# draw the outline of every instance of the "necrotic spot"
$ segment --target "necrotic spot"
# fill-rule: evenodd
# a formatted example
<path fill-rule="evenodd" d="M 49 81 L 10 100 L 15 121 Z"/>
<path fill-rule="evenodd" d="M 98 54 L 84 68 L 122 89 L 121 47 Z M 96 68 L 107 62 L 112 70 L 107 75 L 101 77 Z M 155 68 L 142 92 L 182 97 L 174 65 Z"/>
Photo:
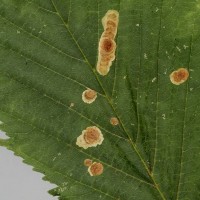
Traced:
<path fill-rule="evenodd" d="M 170 75 L 170 79 L 173 84 L 178 85 L 179 85 L 183 83 L 188 79 L 189 75 L 189 74 L 188 70 L 184 68 L 181 68 L 177 70 L 172 72 Z"/>
<path fill-rule="evenodd" d="M 85 90 L 82 94 L 82 100 L 86 103 L 90 104 L 94 102 L 97 97 L 97 92 L 93 90 L 89 89 Z"/>
<path fill-rule="evenodd" d="M 92 165 L 92 160 L 88 159 L 85 159 L 84 161 L 84 165 L 88 167 Z"/>
<path fill-rule="evenodd" d="M 89 174 L 92 176 L 98 176 L 102 174 L 104 169 L 103 165 L 100 163 L 94 162 L 88 169 Z"/>
<path fill-rule="evenodd" d="M 110 123 L 115 126 L 119 124 L 119 120 L 115 117 L 113 117 L 110 119 Z"/>
<path fill-rule="evenodd" d="M 97 145 L 101 145 L 104 139 L 103 134 L 102 134 L 100 129 L 95 126 L 90 126 L 92 127 L 87 127 L 86 130 L 83 130 L 81 135 L 78 137 L 76 143 L 78 146 L 83 148 L 86 149 L 89 147 L 96 147 Z"/>

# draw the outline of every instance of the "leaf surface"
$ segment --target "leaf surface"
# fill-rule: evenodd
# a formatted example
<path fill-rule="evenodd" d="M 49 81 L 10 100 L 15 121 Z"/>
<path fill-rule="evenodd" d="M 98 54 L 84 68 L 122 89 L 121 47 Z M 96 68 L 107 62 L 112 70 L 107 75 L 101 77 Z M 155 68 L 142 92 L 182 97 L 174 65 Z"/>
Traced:
<path fill-rule="evenodd" d="M 25 162 L 33 166 L 34 170 L 44 173 L 44 179 L 59 185 L 49 192 L 53 195 L 58 195 L 61 200 L 71 199 L 90 200 L 96 199 L 145 200 L 183 200 L 200 199 L 199 169 L 200 165 L 199 140 L 199 105 L 200 97 L 199 82 L 200 68 L 199 59 L 200 43 L 199 39 L 200 7 L 200 2 L 195 0 L 100 0 L 31 0 L 0 0 L 0 120 L 3 122 L 0 127 L 11 138 L 7 140 L 0 140 L 0 145 L 5 146 L 23 158 Z M 117 46 L 116 58 L 108 75 L 103 77 L 98 74 L 95 69 L 98 53 L 98 43 L 103 30 L 101 19 L 110 8 L 119 11 L 119 26 L 116 40 Z M 100 128 L 105 138 L 102 145 L 84 150 L 76 145 L 76 139 L 87 126 L 96 126 Z M 169 77 L 171 72 L 182 67 L 187 68 L 190 73 L 188 81 L 178 86 L 171 84 Z M 82 162 L 88 158 L 105 165 L 103 175 L 91 177 Z M 82 100 L 82 93 L 87 87 L 97 91 L 98 96 L 95 102 L 91 104 L 85 104 Z M 120 122 L 118 126 L 112 126 L 109 121 L 111 117 L 117 117 Z"/>

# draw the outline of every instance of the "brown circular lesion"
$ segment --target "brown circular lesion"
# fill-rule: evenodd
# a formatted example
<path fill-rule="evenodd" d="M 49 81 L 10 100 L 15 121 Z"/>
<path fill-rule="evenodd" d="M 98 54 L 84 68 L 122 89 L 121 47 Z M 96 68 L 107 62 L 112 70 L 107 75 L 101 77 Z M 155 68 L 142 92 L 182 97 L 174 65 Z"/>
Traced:
<path fill-rule="evenodd" d="M 96 147 L 97 145 L 101 145 L 104 139 L 103 135 L 101 131 L 98 127 L 94 126 L 89 126 L 91 127 L 88 127 L 84 130 L 83 130 L 81 135 L 78 136 L 76 141 L 76 145 L 78 145 L 78 146 L 83 148 L 86 149 L 90 147 Z"/>
<path fill-rule="evenodd" d="M 87 144 L 94 144 L 98 142 L 100 138 L 100 134 L 99 130 L 93 127 L 88 127 L 85 132 L 84 135 L 84 139 Z"/>
<path fill-rule="evenodd" d="M 89 89 L 87 90 L 86 90 L 85 94 L 85 98 L 89 100 L 94 99 L 96 97 L 97 93 L 96 91 Z"/>
<path fill-rule="evenodd" d="M 188 76 L 189 76 L 188 71 L 184 69 L 182 69 L 178 70 L 178 71 L 174 73 L 174 80 L 177 82 L 179 82 L 183 80 L 187 80 Z"/>
<path fill-rule="evenodd" d="M 94 162 L 88 169 L 89 172 L 91 176 L 97 176 L 102 174 L 104 169 L 103 165 L 100 163 Z"/>
<path fill-rule="evenodd" d="M 189 74 L 188 70 L 184 68 L 181 68 L 175 71 L 170 74 L 170 79 L 173 84 L 178 85 L 182 84 L 183 83 L 188 79 L 189 75 Z"/>
<path fill-rule="evenodd" d="M 83 102 L 88 103 L 86 104 L 91 104 L 92 103 L 96 100 L 97 96 L 97 92 L 96 91 L 91 89 L 89 89 L 85 90 L 82 94 L 82 98 Z"/>

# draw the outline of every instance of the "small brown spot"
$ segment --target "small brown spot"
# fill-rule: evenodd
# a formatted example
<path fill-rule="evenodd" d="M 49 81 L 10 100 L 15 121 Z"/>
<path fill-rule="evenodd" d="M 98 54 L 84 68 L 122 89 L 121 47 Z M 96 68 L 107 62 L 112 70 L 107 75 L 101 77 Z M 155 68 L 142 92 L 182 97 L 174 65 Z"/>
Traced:
<path fill-rule="evenodd" d="M 82 100 L 86 103 L 90 104 L 95 101 L 95 100 L 97 97 L 97 92 L 93 90 L 89 89 L 85 90 L 82 94 Z"/>
<path fill-rule="evenodd" d="M 78 137 L 76 143 L 78 146 L 83 148 L 86 149 L 89 147 L 96 147 L 97 145 L 101 145 L 104 139 L 103 134 L 102 134 L 100 129 L 95 126 L 90 126 L 92 127 L 87 127 L 86 130 L 83 130 L 81 135 Z"/>
<path fill-rule="evenodd" d="M 189 74 L 188 70 L 184 68 L 181 68 L 177 70 L 172 72 L 170 75 L 170 79 L 173 84 L 178 85 L 179 85 L 183 83 L 188 79 L 189 75 Z"/>
<path fill-rule="evenodd" d="M 114 126 L 118 125 L 119 124 L 119 120 L 115 117 L 113 117 L 110 119 L 110 123 Z"/>
<path fill-rule="evenodd" d="M 88 159 L 85 159 L 84 161 L 84 165 L 88 167 L 92 165 L 92 160 Z"/>
<path fill-rule="evenodd" d="M 101 163 L 94 162 L 88 169 L 89 174 L 92 176 L 97 176 L 102 174 L 103 172 L 104 167 L 103 166 Z"/>

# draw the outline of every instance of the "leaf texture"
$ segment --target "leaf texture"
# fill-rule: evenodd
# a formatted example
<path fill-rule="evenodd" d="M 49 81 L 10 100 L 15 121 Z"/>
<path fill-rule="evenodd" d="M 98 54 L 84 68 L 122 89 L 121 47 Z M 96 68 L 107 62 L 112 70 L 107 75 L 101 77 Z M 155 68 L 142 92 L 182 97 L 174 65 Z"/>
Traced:
<path fill-rule="evenodd" d="M 74 199 L 79 200 L 101 199 L 108 200 L 193 200 L 200 199 L 199 169 L 200 165 L 199 107 L 200 95 L 199 79 L 200 71 L 200 43 L 199 39 L 200 29 L 200 1 L 192 0 L 75 0 L 0 0 L 0 120 L 3 122 L 0 127 L 10 138 L 6 140 L 0 139 L 0 145 L 5 146 L 23 158 L 25 163 L 32 165 L 36 171 L 43 172 L 45 179 L 59 186 L 49 192 L 53 195 L 58 196 L 62 200 Z M 101 19 L 109 9 L 117 10 L 119 14 L 119 26 L 116 40 L 117 46 L 116 58 L 112 65 L 111 70 L 107 76 L 100 76 L 96 71 L 99 39 L 103 31 Z M 102 132 L 105 138 L 102 145 L 84 150 L 76 145 L 76 139 L 87 126 L 97 126 Z M 171 84 L 169 77 L 171 72 L 182 67 L 187 68 L 190 74 L 188 81 L 178 86 Z M 105 170 L 101 176 L 91 177 L 83 163 L 88 158 L 103 164 Z M 83 102 L 81 95 L 88 87 L 98 92 L 96 102 L 89 105 Z M 111 117 L 119 118 L 119 126 L 112 126 L 109 121 Z"/>

